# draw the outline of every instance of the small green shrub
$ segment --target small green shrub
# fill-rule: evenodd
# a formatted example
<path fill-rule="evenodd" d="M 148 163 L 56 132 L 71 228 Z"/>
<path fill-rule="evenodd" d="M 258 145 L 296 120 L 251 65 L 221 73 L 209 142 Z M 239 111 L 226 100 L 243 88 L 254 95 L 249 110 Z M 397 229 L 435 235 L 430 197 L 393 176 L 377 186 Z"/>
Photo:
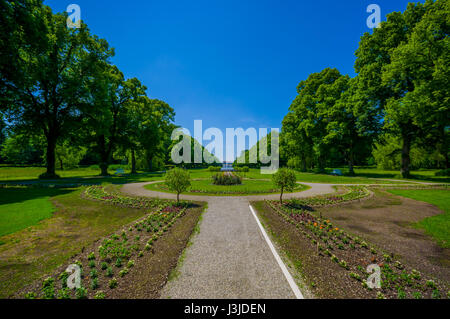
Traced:
<path fill-rule="evenodd" d="M 98 282 L 98 278 L 93 278 L 91 282 L 91 288 L 92 290 L 96 290 L 99 286 Z"/>
<path fill-rule="evenodd" d="M 110 280 L 108 284 L 109 286 L 109 288 L 113 289 L 117 287 L 118 283 L 116 279 L 114 278 Z"/>
<path fill-rule="evenodd" d="M 87 289 L 82 287 L 76 289 L 76 298 L 79 299 L 86 299 L 87 297 Z"/>
<path fill-rule="evenodd" d="M 29 292 L 25 294 L 25 299 L 36 299 L 36 294 L 33 292 Z"/>
<path fill-rule="evenodd" d="M 99 291 L 95 294 L 94 299 L 105 299 L 105 297 L 106 297 L 104 292 L 103 291 Z"/>
<path fill-rule="evenodd" d="M 70 292 L 68 288 L 64 288 L 60 290 L 59 289 L 57 296 L 58 299 L 70 299 Z"/>
<path fill-rule="evenodd" d="M 44 297 L 44 299 L 54 299 L 55 297 L 54 283 L 54 279 L 51 277 L 47 277 L 43 282 L 42 290 Z"/>
<path fill-rule="evenodd" d="M 212 175 L 213 184 L 216 185 L 238 185 L 242 184 L 242 179 L 241 177 L 231 173 L 232 172 L 223 172 L 225 173 L 220 173 Z"/>

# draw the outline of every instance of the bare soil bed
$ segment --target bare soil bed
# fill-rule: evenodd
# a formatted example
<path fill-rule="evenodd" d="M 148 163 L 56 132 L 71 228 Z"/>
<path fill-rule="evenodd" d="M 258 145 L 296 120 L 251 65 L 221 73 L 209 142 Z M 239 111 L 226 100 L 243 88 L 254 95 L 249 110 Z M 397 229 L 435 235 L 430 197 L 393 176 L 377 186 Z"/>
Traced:
<path fill-rule="evenodd" d="M 316 211 L 325 218 L 333 219 L 337 224 L 358 236 L 362 236 L 374 244 L 397 255 L 413 268 L 436 277 L 441 280 L 450 281 L 450 249 L 442 248 L 429 236 L 421 229 L 414 228 L 413 224 L 427 217 L 443 213 L 431 204 L 394 196 L 384 191 L 375 190 L 375 196 L 362 203 L 355 203 L 339 206 L 320 208 Z"/>
<path fill-rule="evenodd" d="M 447 298 L 449 293 L 449 250 L 441 247 L 421 230 L 412 228 L 410 224 L 426 217 L 441 213 L 438 209 L 428 204 L 396 198 L 381 191 L 376 191 L 367 199 L 360 202 L 353 201 L 337 203 L 343 199 L 339 197 L 322 197 L 300 200 L 291 200 L 282 205 L 276 201 L 253 202 L 265 226 L 309 286 L 310 291 L 318 298 Z M 382 278 L 382 289 L 370 289 L 365 281 L 369 275 L 366 270 L 367 266 L 374 264 L 380 266 Z"/>
<path fill-rule="evenodd" d="M 103 201 L 105 206 L 130 207 L 147 211 L 143 217 L 123 226 L 109 236 L 99 239 L 91 245 L 83 248 L 82 252 L 72 257 L 52 272 L 20 290 L 14 298 L 75 299 L 93 298 L 98 299 L 147 299 L 158 298 L 161 290 L 167 281 L 170 273 L 176 267 L 180 256 L 186 247 L 190 237 L 194 230 L 204 209 L 204 203 L 183 202 L 181 206 L 171 201 L 164 201 L 134 197 L 126 197 L 121 195 L 114 189 L 107 189 L 99 186 L 95 186 L 87 189 L 83 194 L 83 198 L 96 201 Z M 67 288 L 66 282 L 69 275 L 65 270 L 69 264 L 77 264 L 82 268 L 81 288 L 72 290 Z"/>

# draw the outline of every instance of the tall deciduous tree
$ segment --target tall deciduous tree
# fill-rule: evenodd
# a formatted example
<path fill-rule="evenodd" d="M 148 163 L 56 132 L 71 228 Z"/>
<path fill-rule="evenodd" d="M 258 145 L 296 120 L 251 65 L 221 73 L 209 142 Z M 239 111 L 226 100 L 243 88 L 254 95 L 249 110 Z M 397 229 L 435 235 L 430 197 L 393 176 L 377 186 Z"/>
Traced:
<path fill-rule="evenodd" d="M 172 130 L 172 123 L 175 116 L 175 111 L 166 103 L 156 99 L 151 99 L 146 96 L 143 96 L 129 103 L 129 116 L 126 136 L 127 142 L 125 143 L 130 151 L 131 156 L 132 172 L 136 173 L 136 163 L 135 154 L 138 152 L 146 157 L 147 169 L 152 170 L 155 157 L 159 156 L 164 159 L 167 151 L 166 142 L 170 137 Z"/>
<path fill-rule="evenodd" d="M 384 125 L 384 115 L 388 113 L 389 126 L 398 128 L 398 132 L 402 135 L 403 144 L 402 159 L 402 173 L 404 177 L 409 177 L 409 152 L 415 131 L 412 119 L 406 116 L 409 106 L 399 102 L 405 92 L 413 89 L 411 78 L 405 77 L 386 77 L 386 70 L 391 63 L 398 47 L 408 41 L 416 26 L 421 20 L 427 10 L 434 5 L 433 1 L 427 0 L 425 4 L 419 3 L 410 3 L 404 13 L 396 12 L 389 14 L 386 21 L 381 23 L 379 28 L 375 29 L 372 34 L 366 33 L 361 39 L 359 47 L 356 53 L 357 59 L 355 63 L 355 69 L 358 74 L 356 86 L 357 89 L 353 98 L 354 112 L 358 118 L 358 127 L 367 133 L 378 134 Z M 409 63 L 406 67 L 410 68 Z"/>
<path fill-rule="evenodd" d="M 438 0 L 433 3 L 429 1 L 425 4 L 425 12 L 421 20 L 417 23 L 408 37 L 407 41 L 403 42 L 391 52 L 391 63 L 385 66 L 382 75 L 383 85 L 390 88 L 395 94 L 388 100 L 386 107 L 386 127 L 402 137 L 402 159 L 401 172 L 404 177 L 410 177 L 410 153 L 412 145 L 417 142 L 431 143 L 437 146 L 446 159 L 448 169 L 449 144 L 448 133 L 446 129 L 450 122 L 450 91 L 448 83 L 450 76 L 450 41 L 449 37 L 450 25 L 450 2 Z"/>
<path fill-rule="evenodd" d="M 297 89 L 298 93 L 289 110 L 292 114 L 285 121 L 291 121 L 290 117 L 295 117 L 298 132 L 297 137 L 301 136 L 302 142 L 311 142 L 311 147 L 316 157 L 319 171 L 324 171 L 326 160 L 329 155 L 333 137 L 332 130 L 329 126 L 332 125 L 333 110 L 342 93 L 346 88 L 348 78 L 341 75 L 338 70 L 327 68 L 323 72 L 311 74 L 306 81 L 301 81 Z"/>
<path fill-rule="evenodd" d="M 123 73 L 116 67 L 103 62 L 97 69 L 96 76 L 87 87 L 89 97 L 87 100 L 85 110 L 85 126 L 87 129 L 85 137 L 89 141 L 93 142 L 99 158 L 99 164 L 102 176 L 107 176 L 111 157 L 115 149 L 122 143 L 128 143 L 126 136 L 127 128 L 129 124 L 129 104 L 145 95 L 146 87 L 142 85 L 138 79 L 134 78 L 125 80 Z"/>
<path fill-rule="evenodd" d="M 40 177 L 45 178 L 55 178 L 55 149 L 59 139 L 69 131 L 73 131 L 80 122 L 80 114 L 79 105 L 85 93 L 83 84 L 91 77 L 92 66 L 98 60 L 106 60 L 111 56 L 112 52 L 105 41 L 91 35 L 86 25 L 82 24 L 79 29 L 69 29 L 66 24 L 68 14 L 53 14 L 49 7 L 43 6 L 39 12 L 40 26 L 44 24 L 38 46 L 30 48 L 26 45 L 17 47 L 18 55 L 18 70 L 22 75 L 20 79 L 14 78 L 6 83 L 6 101 L 8 120 L 16 126 L 24 126 L 30 134 L 40 131 L 44 134 L 46 141 L 46 159 L 47 171 Z"/>

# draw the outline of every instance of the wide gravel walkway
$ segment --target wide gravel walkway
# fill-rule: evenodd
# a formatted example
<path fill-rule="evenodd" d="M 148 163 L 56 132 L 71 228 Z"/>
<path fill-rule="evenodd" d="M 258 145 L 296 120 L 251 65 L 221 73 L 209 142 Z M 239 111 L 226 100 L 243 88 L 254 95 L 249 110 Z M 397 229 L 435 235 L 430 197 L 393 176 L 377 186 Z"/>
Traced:
<path fill-rule="evenodd" d="M 278 199 L 279 195 L 272 195 L 244 196 L 237 197 L 181 195 L 182 199 L 208 202 L 208 207 L 200 226 L 200 233 L 196 235 L 191 246 L 187 248 L 185 258 L 179 270 L 179 276 L 167 284 L 163 290 L 161 298 L 171 298 L 202 299 L 206 298 L 253 299 L 283 299 L 296 298 L 267 244 L 254 218 L 249 209 L 249 200 Z M 145 189 L 145 185 L 155 182 L 125 184 L 121 192 L 136 196 L 144 196 L 175 199 L 177 195 L 152 191 Z M 321 184 L 308 184 L 311 188 L 303 192 L 286 194 L 285 198 L 298 197 L 304 197 L 335 192 L 331 185 Z"/>

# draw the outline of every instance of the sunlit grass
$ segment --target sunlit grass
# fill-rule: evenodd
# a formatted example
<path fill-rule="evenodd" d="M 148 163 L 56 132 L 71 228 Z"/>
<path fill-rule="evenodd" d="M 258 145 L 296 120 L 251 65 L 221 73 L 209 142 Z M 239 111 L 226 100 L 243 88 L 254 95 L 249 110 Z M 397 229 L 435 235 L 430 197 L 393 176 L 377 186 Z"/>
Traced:
<path fill-rule="evenodd" d="M 450 190 L 440 190 L 435 189 L 431 190 L 389 190 L 390 193 L 397 195 L 432 204 L 440 208 L 445 213 L 435 216 L 426 218 L 416 224 L 416 226 L 422 228 L 445 247 L 450 248 Z"/>

